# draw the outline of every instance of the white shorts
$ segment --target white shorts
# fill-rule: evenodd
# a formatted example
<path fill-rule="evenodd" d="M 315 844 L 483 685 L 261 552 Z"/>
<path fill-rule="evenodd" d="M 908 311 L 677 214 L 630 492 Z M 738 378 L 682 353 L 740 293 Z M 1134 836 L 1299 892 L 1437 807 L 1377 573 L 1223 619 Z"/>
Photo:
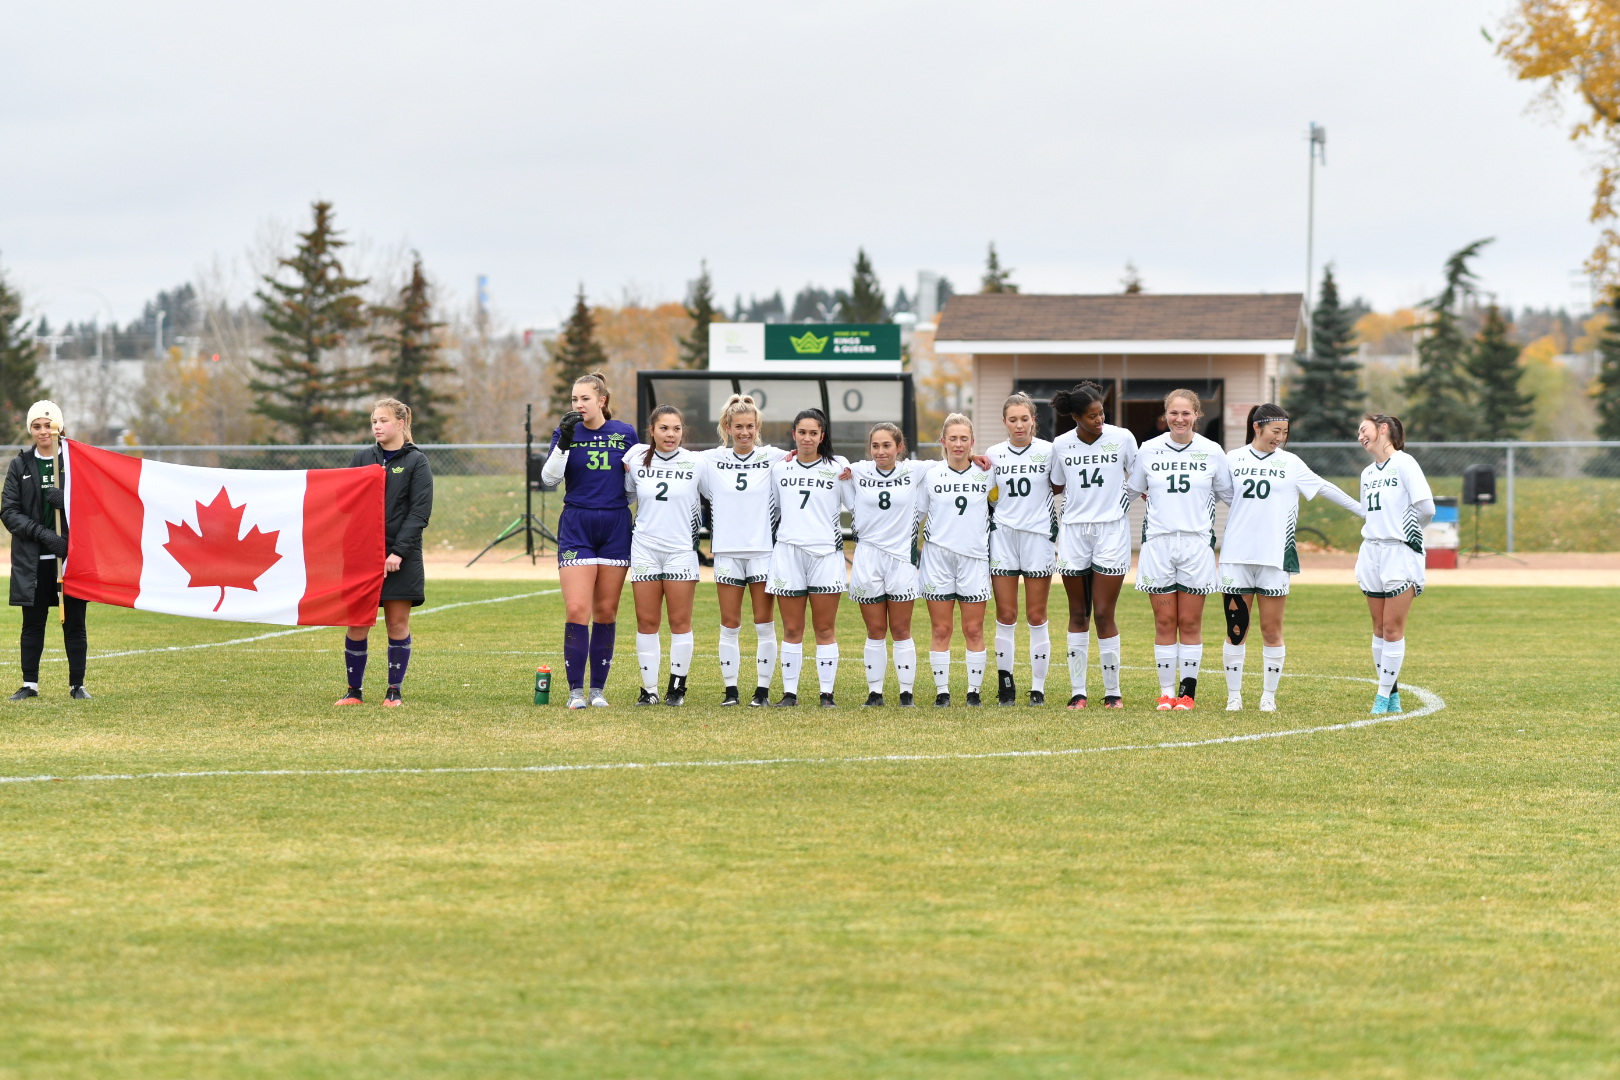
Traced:
<path fill-rule="evenodd" d="M 1207 595 L 1218 590 L 1219 584 L 1216 559 L 1207 534 L 1177 533 L 1153 537 L 1144 541 L 1140 552 L 1135 589 L 1152 594 L 1166 594 L 1178 591 L 1194 595 Z"/>
<path fill-rule="evenodd" d="M 1055 561 L 1055 545 L 1048 534 L 998 527 L 989 534 L 989 568 L 992 576 L 1018 576 L 1038 578 L 1051 577 Z"/>
<path fill-rule="evenodd" d="M 919 569 L 921 587 L 925 599 L 933 601 L 988 602 L 991 592 L 988 558 L 969 557 L 943 548 L 934 543 L 923 547 Z"/>
<path fill-rule="evenodd" d="M 823 555 L 813 553 L 791 544 L 779 543 L 770 557 L 767 590 L 770 595 L 799 597 L 811 594 L 843 593 L 846 588 L 844 555 L 841 551 L 833 551 Z"/>
<path fill-rule="evenodd" d="M 771 555 L 750 556 L 716 555 L 713 561 L 713 576 L 717 584 L 744 586 L 757 582 L 768 581 Z"/>
<path fill-rule="evenodd" d="M 1092 572 L 1121 577 L 1129 571 L 1131 559 L 1130 522 L 1123 516 L 1112 522 L 1061 524 L 1057 547 L 1057 571 L 1064 576 L 1080 576 Z"/>
<path fill-rule="evenodd" d="M 903 602 L 916 600 L 919 593 L 919 577 L 917 569 L 908 558 L 903 558 L 868 544 L 858 544 L 851 565 L 849 591 L 851 598 L 860 603 Z"/>
<path fill-rule="evenodd" d="M 693 548 L 675 552 L 658 551 L 641 543 L 640 537 L 632 537 L 631 554 L 631 581 L 699 581 L 699 563 L 697 553 Z"/>
<path fill-rule="evenodd" d="M 1220 589 L 1225 594 L 1256 595 L 1275 597 L 1288 596 L 1292 575 L 1279 568 L 1257 564 L 1224 562 L 1220 564 Z"/>
<path fill-rule="evenodd" d="M 1355 569 L 1357 583 L 1366 596 L 1377 598 L 1389 598 L 1399 595 L 1408 588 L 1415 588 L 1417 596 L 1423 592 L 1425 577 L 1425 556 L 1400 543 L 1364 542 L 1360 549 Z"/>

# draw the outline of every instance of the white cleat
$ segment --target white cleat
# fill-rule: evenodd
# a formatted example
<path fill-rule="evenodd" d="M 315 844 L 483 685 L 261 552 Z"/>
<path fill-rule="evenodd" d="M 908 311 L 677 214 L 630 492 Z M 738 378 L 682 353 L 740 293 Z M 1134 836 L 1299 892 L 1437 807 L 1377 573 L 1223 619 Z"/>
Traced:
<path fill-rule="evenodd" d="M 591 688 L 589 692 L 589 705 L 593 707 L 608 707 L 609 703 L 600 688 Z"/>
<path fill-rule="evenodd" d="M 1258 706 L 1259 711 L 1266 712 L 1272 712 L 1276 711 L 1276 701 L 1274 695 L 1269 693 L 1263 693 L 1259 701 Z"/>
<path fill-rule="evenodd" d="M 1243 707 L 1241 694 L 1232 693 L 1228 695 L 1226 706 L 1226 711 L 1242 711 Z"/>
<path fill-rule="evenodd" d="M 584 709 L 587 705 L 584 689 L 577 688 L 570 691 L 570 695 L 567 704 L 567 708 L 571 710 L 578 709 Z"/>

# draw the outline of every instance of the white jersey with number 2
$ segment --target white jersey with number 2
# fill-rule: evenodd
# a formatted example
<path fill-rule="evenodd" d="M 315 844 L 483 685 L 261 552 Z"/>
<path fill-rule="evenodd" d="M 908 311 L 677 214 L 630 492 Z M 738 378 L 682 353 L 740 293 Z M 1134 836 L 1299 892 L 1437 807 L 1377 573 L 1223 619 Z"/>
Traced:
<path fill-rule="evenodd" d="M 637 501 L 636 540 L 652 551 L 677 552 L 691 550 L 696 542 L 700 521 L 700 505 L 697 479 L 700 457 L 696 451 L 680 448 L 667 455 L 654 450 L 649 457 L 647 444 L 637 444 L 624 454 L 626 468 L 626 491 Z"/>

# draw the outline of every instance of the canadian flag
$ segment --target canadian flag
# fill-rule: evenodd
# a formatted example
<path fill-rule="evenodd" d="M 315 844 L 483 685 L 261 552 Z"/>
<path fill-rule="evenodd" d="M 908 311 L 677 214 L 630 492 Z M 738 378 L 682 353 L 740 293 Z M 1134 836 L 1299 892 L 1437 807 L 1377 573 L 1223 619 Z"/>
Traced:
<path fill-rule="evenodd" d="M 112 605 L 196 617 L 293 625 L 359 626 L 376 622 L 385 560 L 384 471 L 380 466 L 322 470 L 240 470 L 194 467 L 144 460 L 67 440 L 66 494 L 70 531 L 63 589 L 75 597 Z"/>

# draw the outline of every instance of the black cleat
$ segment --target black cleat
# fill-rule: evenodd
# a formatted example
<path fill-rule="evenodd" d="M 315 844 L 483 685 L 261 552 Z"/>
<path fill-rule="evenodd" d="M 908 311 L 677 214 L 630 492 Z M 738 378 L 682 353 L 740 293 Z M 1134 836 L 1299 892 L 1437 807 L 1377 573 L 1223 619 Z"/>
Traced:
<path fill-rule="evenodd" d="M 822 708 L 835 708 L 836 704 L 833 693 L 821 693 L 819 697 L 819 706 Z"/>
<path fill-rule="evenodd" d="M 777 708 L 786 707 L 796 707 L 798 704 L 798 699 L 795 693 L 783 693 L 782 697 L 772 705 Z"/>
<path fill-rule="evenodd" d="M 863 707 L 883 707 L 885 704 L 883 692 L 878 691 L 871 691 L 864 703 Z"/>
<path fill-rule="evenodd" d="M 899 706 L 909 708 L 915 705 L 913 692 L 901 692 L 899 698 Z"/>
<path fill-rule="evenodd" d="M 634 704 L 637 706 L 655 706 L 660 704 L 660 699 L 657 693 L 643 688 Z"/>
<path fill-rule="evenodd" d="M 22 686 L 7 700 L 14 701 L 21 701 L 39 697 L 38 690 L 26 686 Z"/>
<path fill-rule="evenodd" d="M 949 692 L 941 692 L 936 695 L 935 706 L 941 708 L 949 707 L 951 703 Z"/>
<path fill-rule="evenodd" d="M 663 704 L 672 707 L 679 707 L 684 705 L 686 689 L 686 676 L 670 675 Z"/>
<path fill-rule="evenodd" d="M 71 687 L 69 698 L 81 700 L 89 700 L 92 696 L 84 686 L 82 684 Z"/>
<path fill-rule="evenodd" d="M 768 687 L 758 686 L 755 690 L 752 698 L 748 704 L 751 707 L 766 707 L 770 705 Z"/>
<path fill-rule="evenodd" d="M 1005 706 L 1016 705 L 1017 692 L 1015 682 L 1011 672 L 1001 669 L 998 673 L 998 705 Z"/>
<path fill-rule="evenodd" d="M 1105 695 L 1103 705 L 1104 709 L 1123 709 L 1122 698 L 1117 695 Z"/>
<path fill-rule="evenodd" d="M 391 685 L 387 688 L 383 703 L 384 707 L 400 707 L 403 705 L 400 685 Z M 82 691 L 83 687 L 77 687 L 73 696 L 80 696 L 79 691 Z M 81 696 L 88 698 L 89 694 L 85 692 Z"/>
<path fill-rule="evenodd" d="M 967 707 L 980 707 L 982 703 L 980 692 L 975 690 L 971 690 L 967 692 L 966 703 Z"/>
<path fill-rule="evenodd" d="M 723 701 L 720 703 L 722 707 L 727 706 L 736 706 L 740 705 L 740 698 L 737 686 L 729 686 L 725 688 L 725 695 Z"/>
<path fill-rule="evenodd" d="M 1027 705 L 1030 707 L 1039 707 L 1044 706 L 1045 702 L 1044 692 L 1037 690 L 1029 690 Z"/>
<path fill-rule="evenodd" d="M 1075 694 L 1069 701 L 1067 707 L 1070 710 L 1082 710 L 1086 708 L 1088 704 L 1088 697 L 1084 694 Z"/>

